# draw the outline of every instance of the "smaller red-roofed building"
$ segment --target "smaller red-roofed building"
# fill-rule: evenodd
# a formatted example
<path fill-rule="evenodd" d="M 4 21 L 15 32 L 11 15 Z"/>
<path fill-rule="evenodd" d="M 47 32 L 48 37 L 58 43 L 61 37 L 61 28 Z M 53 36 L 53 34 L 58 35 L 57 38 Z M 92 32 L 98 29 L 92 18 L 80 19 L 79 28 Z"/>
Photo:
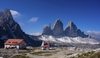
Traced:
<path fill-rule="evenodd" d="M 22 39 L 8 39 L 4 44 L 4 48 L 6 49 L 10 48 L 11 49 L 17 48 L 15 49 L 21 49 L 26 48 L 26 42 Z"/>
<path fill-rule="evenodd" d="M 41 45 L 42 50 L 49 49 L 50 49 L 50 44 L 49 43 L 45 43 L 44 40 Z"/>
<path fill-rule="evenodd" d="M 50 44 L 45 43 L 44 46 L 46 47 L 50 47 Z"/>

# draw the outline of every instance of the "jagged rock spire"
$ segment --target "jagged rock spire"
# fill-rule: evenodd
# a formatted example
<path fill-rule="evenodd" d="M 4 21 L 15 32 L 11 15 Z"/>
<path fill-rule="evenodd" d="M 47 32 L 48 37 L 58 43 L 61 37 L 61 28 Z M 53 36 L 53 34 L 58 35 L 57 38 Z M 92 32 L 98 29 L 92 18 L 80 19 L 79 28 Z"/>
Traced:
<path fill-rule="evenodd" d="M 66 27 L 65 30 L 65 34 L 68 36 L 77 36 L 77 28 L 75 24 L 71 21 L 70 21 Z"/>

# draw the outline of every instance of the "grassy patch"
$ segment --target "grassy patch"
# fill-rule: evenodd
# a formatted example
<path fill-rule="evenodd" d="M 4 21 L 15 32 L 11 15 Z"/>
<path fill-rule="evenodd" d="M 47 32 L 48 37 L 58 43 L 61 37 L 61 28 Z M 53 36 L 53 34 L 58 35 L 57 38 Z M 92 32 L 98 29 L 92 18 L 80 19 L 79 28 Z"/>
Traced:
<path fill-rule="evenodd" d="M 89 56 L 88 58 L 100 58 L 100 51 L 94 54 Z"/>
<path fill-rule="evenodd" d="M 77 57 L 71 57 L 74 58 L 98 58 L 96 57 L 100 58 L 100 52 L 95 53 L 95 51 L 91 51 L 91 52 L 84 53 L 80 55 L 78 53 Z"/>

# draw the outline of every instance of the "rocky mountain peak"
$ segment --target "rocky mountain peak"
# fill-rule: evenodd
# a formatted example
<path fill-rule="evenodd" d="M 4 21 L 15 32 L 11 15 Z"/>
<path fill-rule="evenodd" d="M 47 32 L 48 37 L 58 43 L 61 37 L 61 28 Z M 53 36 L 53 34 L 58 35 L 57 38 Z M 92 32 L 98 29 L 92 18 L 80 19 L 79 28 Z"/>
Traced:
<path fill-rule="evenodd" d="M 3 11 L 7 13 L 8 12 L 10 12 L 10 9 L 7 8 Z"/>
<path fill-rule="evenodd" d="M 10 10 L 11 9 L 6 8 L 4 11 L 4 15 L 12 16 Z"/>
<path fill-rule="evenodd" d="M 67 27 L 68 29 L 70 26 L 70 29 L 77 29 L 76 25 L 71 21 L 70 21 L 66 27 L 65 29 L 65 31 Z"/>
<path fill-rule="evenodd" d="M 52 30 L 52 34 L 55 36 L 64 34 L 63 33 L 63 23 L 59 20 L 61 19 L 57 19 L 53 25 Z"/>
<path fill-rule="evenodd" d="M 55 22 L 59 21 L 60 22 L 61 22 L 60 19 L 57 19 Z"/>
<path fill-rule="evenodd" d="M 70 36 L 77 36 L 77 28 L 75 24 L 71 21 L 70 21 L 66 27 L 65 30 L 65 35 Z"/>
<path fill-rule="evenodd" d="M 61 22 L 60 19 L 55 20 Z"/>
<path fill-rule="evenodd" d="M 53 25 L 52 29 L 56 28 L 56 26 L 60 25 L 64 25 L 63 24 L 60 20 L 61 19 L 57 19 Z"/>
<path fill-rule="evenodd" d="M 6 8 L 4 11 L 4 13 L 3 11 L 0 17 L 0 21 L 3 23 L 9 24 L 10 21 L 13 21 L 14 22 L 13 18 L 11 14 L 10 9 Z"/>

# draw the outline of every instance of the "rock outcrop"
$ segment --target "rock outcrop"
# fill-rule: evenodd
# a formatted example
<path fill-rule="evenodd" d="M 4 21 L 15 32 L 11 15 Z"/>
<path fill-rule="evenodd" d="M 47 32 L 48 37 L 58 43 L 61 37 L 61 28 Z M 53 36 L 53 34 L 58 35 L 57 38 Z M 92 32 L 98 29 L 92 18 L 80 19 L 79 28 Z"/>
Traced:
<path fill-rule="evenodd" d="M 52 31 L 52 35 L 55 36 L 62 35 L 63 33 L 63 24 L 58 18 L 54 24 L 53 23 Z"/>
<path fill-rule="evenodd" d="M 51 24 L 50 23 L 43 28 L 43 32 L 42 35 L 51 35 L 52 33 L 51 28 Z"/>

